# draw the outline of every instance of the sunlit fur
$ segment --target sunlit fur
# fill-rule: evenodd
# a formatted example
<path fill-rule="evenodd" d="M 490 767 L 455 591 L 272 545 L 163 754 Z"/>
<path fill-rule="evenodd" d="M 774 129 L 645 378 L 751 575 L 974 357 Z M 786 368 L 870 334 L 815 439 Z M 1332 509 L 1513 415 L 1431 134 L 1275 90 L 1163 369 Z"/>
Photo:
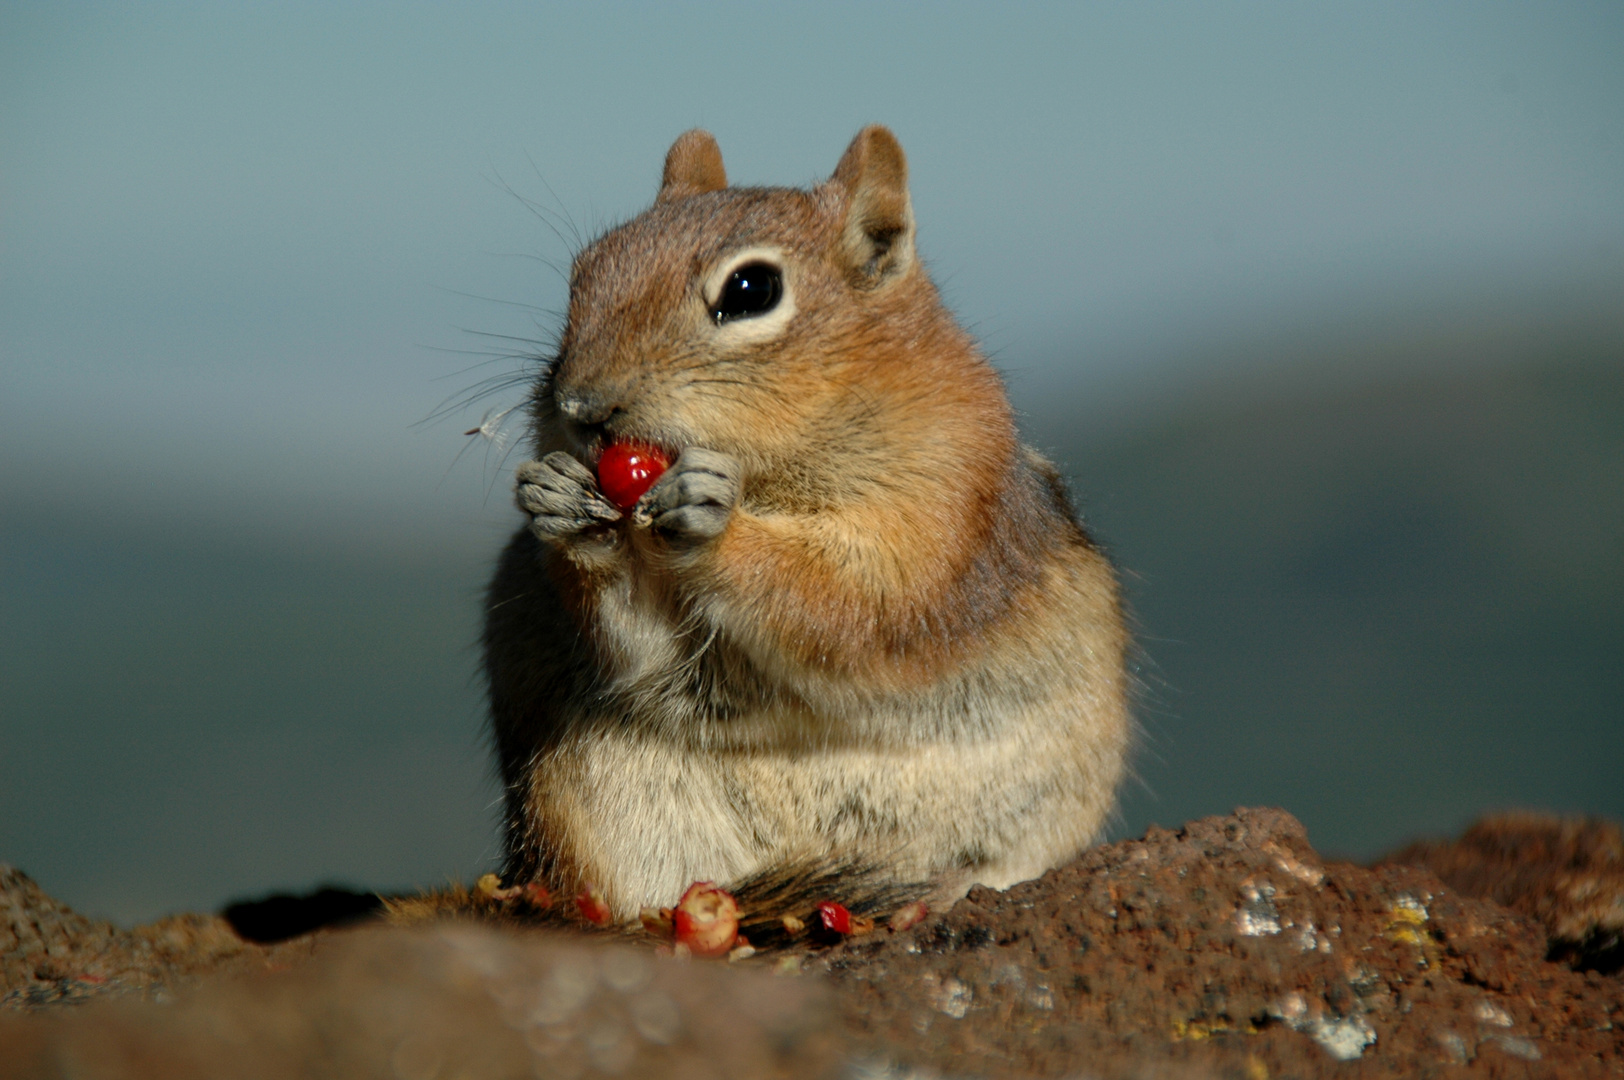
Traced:
<path fill-rule="evenodd" d="M 915 252 L 901 147 L 884 127 L 860 132 L 829 181 L 810 190 L 729 187 L 711 137 L 690 131 L 672 148 L 656 205 L 587 246 L 575 260 L 560 352 L 532 399 L 534 454 L 564 449 L 592 465 L 605 438 L 644 439 L 677 454 L 690 445 L 731 455 L 742 465 L 742 499 L 717 538 L 680 545 L 626 519 L 594 534 L 550 543 L 521 528 L 506 549 L 489 593 L 485 647 L 495 739 L 507 795 L 507 874 L 565 889 L 595 883 L 623 918 L 646 904 L 671 905 L 692 880 L 725 881 L 830 857 L 868 859 L 953 893 L 976 881 L 999 887 L 1037 874 L 1089 844 L 1110 812 L 1128 744 L 1122 626 L 1113 571 L 1077 522 L 1052 466 L 1020 444 L 1000 378 L 944 307 Z M 791 314 L 716 323 L 705 288 L 746 248 L 778 253 Z M 555 407 L 563 394 L 614 410 L 597 430 L 567 425 Z"/>

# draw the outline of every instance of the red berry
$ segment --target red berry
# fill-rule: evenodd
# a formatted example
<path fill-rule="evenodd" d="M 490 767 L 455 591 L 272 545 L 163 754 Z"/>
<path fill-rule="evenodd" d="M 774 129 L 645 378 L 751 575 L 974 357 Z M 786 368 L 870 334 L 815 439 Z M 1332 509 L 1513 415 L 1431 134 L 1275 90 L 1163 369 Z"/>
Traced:
<path fill-rule="evenodd" d="M 623 512 L 630 510 L 647 490 L 657 481 L 670 464 L 668 456 L 659 448 L 648 444 L 621 440 L 604 449 L 597 465 L 599 485 L 604 495 Z"/>
<path fill-rule="evenodd" d="M 823 929 L 829 932 L 843 936 L 852 934 L 852 918 L 850 912 L 844 905 L 833 901 L 823 901 L 816 904 L 815 908 Z"/>
<path fill-rule="evenodd" d="M 738 909 L 733 896 L 709 882 L 695 882 L 685 892 L 672 916 L 677 943 L 687 947 L 694 956 L 705 958 L 725 955 L 733 946 L 738 936 Z"/>

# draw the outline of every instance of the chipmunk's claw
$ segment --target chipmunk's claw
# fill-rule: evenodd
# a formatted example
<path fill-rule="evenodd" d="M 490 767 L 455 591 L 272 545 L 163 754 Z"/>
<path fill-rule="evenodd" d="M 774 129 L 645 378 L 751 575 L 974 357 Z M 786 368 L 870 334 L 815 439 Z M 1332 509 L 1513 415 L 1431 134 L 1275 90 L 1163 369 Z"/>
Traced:
<path fill-rule="evenodd" d="M 740 498 L 742 468 L 735 458 L 719 452 L 691 446 L 683 452 L 677 461 L 642 498 L 633 510 L 634 523 L 657 531 L 671 538 L 694 541 L 714 538 L 724 530 Z"/>
<path fill-rule="evenodd" d="M 532 517 L 531 529 L 540 539 L 557 541 L 573 536 L 589 528 L 619 520 L 622 514 L 600 493 L 597 480 L 590 469 L 566 452 L 552 452 L 541 460 L 523 463 L 517 471 L 516 502 L 520 509 Z"/>

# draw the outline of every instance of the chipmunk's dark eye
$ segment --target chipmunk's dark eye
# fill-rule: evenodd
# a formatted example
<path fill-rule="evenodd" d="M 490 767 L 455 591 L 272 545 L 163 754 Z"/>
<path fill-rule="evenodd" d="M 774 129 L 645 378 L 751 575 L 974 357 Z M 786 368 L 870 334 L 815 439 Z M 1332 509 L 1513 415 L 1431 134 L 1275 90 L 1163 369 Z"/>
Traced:
<path fill-rule="evenodd" d="M 739 318 L 746 318 L 763 314 L 776 307 L 783 293 L 782 275 L 778 268 L 763 262 L 752 262 L 735 269 L 727 278 L 711 313 L 718 325 Z"/>

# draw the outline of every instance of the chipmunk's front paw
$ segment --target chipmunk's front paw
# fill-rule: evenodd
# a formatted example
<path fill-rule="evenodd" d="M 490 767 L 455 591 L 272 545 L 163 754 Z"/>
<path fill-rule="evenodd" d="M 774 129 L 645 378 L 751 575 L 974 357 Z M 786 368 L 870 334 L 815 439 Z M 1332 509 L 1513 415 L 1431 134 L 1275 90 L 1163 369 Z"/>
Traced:
<path fill-rule="evenodd" d="M 739 500 L 742 486 L 742 467 L 732 456 L 691 446 L 682 452 L 678 460 L 639 501 L 633 511 L 634 524 L 651 528 L 674 539 L 694 541 L 714 538 L 724 530 Z"/>
<path fill-rule="evenodd" d="M 541 460 L 528 462 L 518 467 L 515 497 L 519 508 L 532 517 L 531 530 L 539 539 L 556 542 L 576 536 L 593 527 L 614 522 L 621 517 L 620 512 L 603 497 L 593 472 L 568 453 L 552 452 Z"/>

